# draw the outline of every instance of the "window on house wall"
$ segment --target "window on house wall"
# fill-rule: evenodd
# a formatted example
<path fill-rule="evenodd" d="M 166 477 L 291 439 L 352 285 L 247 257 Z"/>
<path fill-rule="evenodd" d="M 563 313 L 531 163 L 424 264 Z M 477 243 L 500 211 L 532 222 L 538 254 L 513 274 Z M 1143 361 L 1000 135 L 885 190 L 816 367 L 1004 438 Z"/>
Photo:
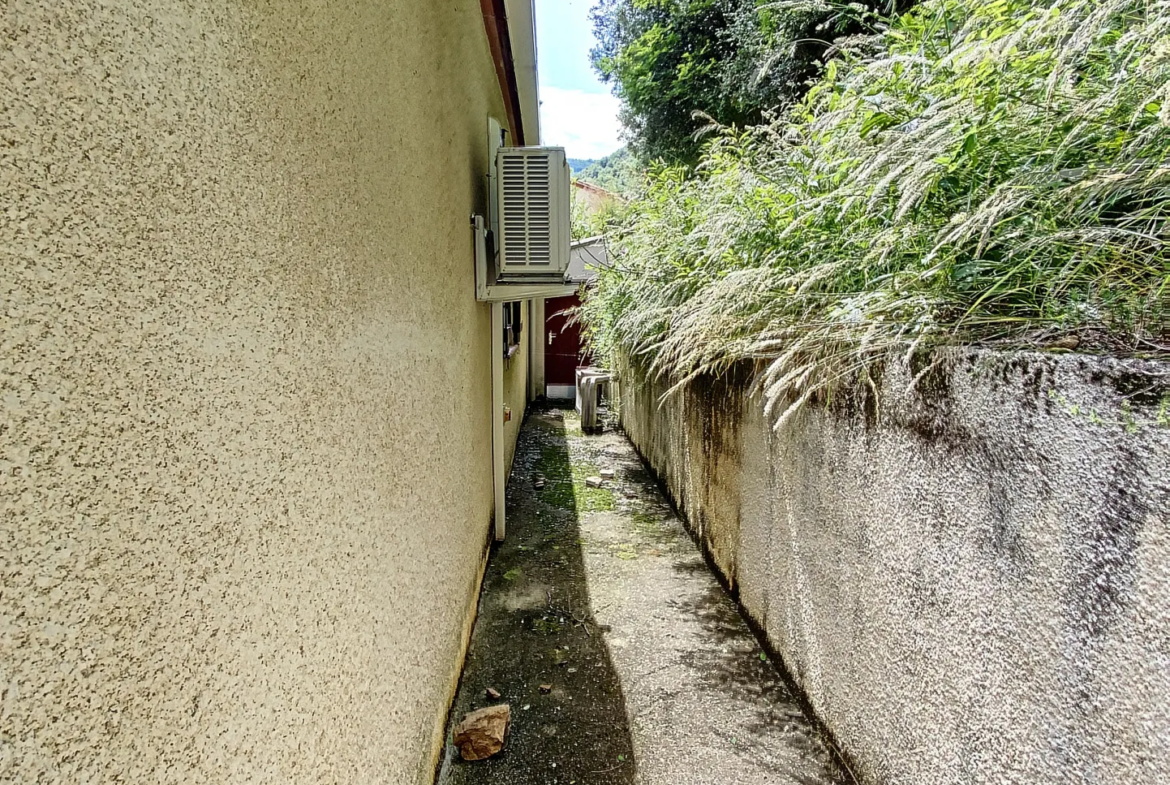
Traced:
<path fill-rule="evenodd" d="M 511 358 L 519 348 L 523 329 L 522 314 L 522 304 L 519 300 L 503 304 L 504 316 L 504 345 L 505 357 Z"/>

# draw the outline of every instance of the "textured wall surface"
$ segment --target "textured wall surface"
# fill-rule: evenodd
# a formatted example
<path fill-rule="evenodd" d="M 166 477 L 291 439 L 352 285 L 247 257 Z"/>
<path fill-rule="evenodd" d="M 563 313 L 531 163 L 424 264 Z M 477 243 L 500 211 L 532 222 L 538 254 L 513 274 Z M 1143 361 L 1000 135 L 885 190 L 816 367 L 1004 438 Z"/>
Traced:
<path fill-rule="evenodd" d="M 622 386 L 622 420 L 631 437 L 665 482 L 692 526 L 866 781 L 874 783 L 1163 783 L 1170 761 L 1170 428 L 1156 424 L 1170 385 L 1170 366 L 1080 357 L 975 353 L 946 361 L 911 386 L 911 370 L 891 365 L 884 373 L 878 397 L 841 394 L 830 407 L 809 407 L 776 434 L 742 376 L 703 382 L 658 406 L 663 388 L 626 371 Z"/>
<path fill-rule="evenodd" d="M 489 311 L 474 302 L 469 214 L 483 206 L 487 115 L 505 116 L 478 2 L 417 0 L 9 0 L 0 14 L 0 654 L 0 781 L 27 783 L 404 783 L 429 781 L 487 538 L 491 511 Z M 523 413 L 523 383 L 511 408 Z"/>
<path fill-rule="evenodd" d="M 530 344 L 527 332 L 530 327 L 529 308 L 526 303 L 520 310 L 522 327 L 521 337 L 511 358 L 505 360 L 503 369 L 504 399 L 511 412 L 511 419 L 504 424 L 505 466 L 511 468 L 529 394 L 529 370 Z"/>

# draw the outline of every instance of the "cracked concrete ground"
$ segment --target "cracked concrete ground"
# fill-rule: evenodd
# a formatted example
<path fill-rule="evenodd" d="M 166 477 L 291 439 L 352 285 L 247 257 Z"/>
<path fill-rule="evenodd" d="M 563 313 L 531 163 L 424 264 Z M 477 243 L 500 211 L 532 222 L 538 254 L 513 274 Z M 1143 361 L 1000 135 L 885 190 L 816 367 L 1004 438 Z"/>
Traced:
<path fill-rule="evenodd" d="M 504 751 L 487 761 L 464 762 L 449 740 L 439 775 L 439 784 L 604 785 L 611 782 L 650 785 L 778 784 L 839 785 L 851 782 L 717 580 L 626 439 L 614 431 L 583 436 L 574 412 L 545 409 L 532 412 L 522 431 L 508 491 L 508 539 L 494 551 L 485 578 L 476 624 L 451 720 L 452 727 L 465 712 L 503 701 L 512 707 L 512 724 Z M 611 468 L 615 475 L 596 489 L 586 481 Z M 489 686 L 503 694 L 497 702 L 485 694 Z"/>

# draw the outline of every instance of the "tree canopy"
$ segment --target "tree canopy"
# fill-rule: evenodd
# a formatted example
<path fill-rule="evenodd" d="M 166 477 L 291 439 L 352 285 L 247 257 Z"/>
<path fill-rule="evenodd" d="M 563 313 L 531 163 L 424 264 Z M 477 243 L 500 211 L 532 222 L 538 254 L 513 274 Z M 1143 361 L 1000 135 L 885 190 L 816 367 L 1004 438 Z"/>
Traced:
<path fill-rule="evenodd" d="M 869 0 L 847 4 L 812 0 L 600 0 L 591 13 L 598 44 L 592 52 L 593 66 L 622 99 L 622 118 L 634 152 L 643 159 L 690 165 L 697 161 L 701 144 L 696 137 L 704 127 L 756 125 L 764 121 L 769 110 L 792 104 L 802 96 L 834 38 L 861 30 L 870 9 L 911 5 L 890 0 Z"/>

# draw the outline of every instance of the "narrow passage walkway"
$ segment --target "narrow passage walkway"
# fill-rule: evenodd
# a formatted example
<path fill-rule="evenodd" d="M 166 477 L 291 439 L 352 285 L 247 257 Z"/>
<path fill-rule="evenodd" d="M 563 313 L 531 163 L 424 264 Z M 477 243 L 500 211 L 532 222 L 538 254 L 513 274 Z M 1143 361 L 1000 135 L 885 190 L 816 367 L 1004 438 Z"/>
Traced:
<path fill-rule="evenodd" d="M 489 564 L 468 657 L 452 716 L 439 784 L 602 785 L 609 783 L 668 785 L 842 784 L 849 783 L 705 562 L 626 439 L 616 432 L 585 436 L 573 411 L 537 410 L 522 430 L 509 489 L 507 541 L 497 548 Z M 450 741 L 452 727 L 467 711 L 508 702 L 513 715 L 505 750 L 487 761 L 464 762 Z M 614 472 L 595 488 L 588 480 Z"/>

